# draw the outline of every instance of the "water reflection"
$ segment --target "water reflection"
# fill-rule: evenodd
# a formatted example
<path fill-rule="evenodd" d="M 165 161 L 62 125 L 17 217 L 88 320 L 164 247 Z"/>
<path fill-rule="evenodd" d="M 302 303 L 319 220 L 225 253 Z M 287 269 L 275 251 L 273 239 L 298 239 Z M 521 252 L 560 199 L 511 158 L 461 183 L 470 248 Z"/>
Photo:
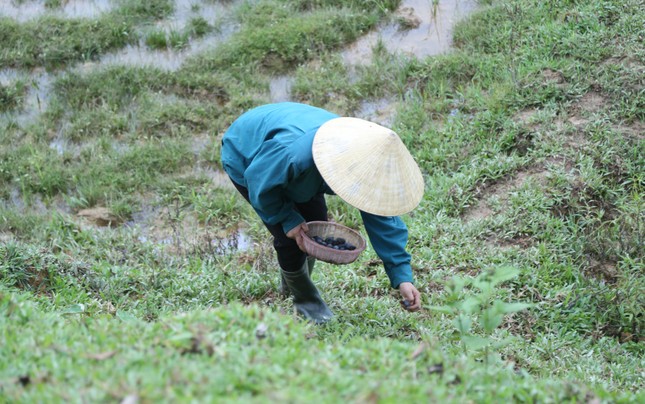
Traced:
<path fill-rule="evenodd" d="M 157 26 L 171 29 L 180 30 L 184 29 L 193 18 L 200 17 L 207 21 L 210 24 L 216 24 L 218 19 L 230 11 L 232 2 L 211 2 L 195 0 L 176 0 L 173 14 L 167 18 L 157 22 Z"/>
<path fill-rule="evenodd" d="M 220 43 L 226 38 L 218 33 L 214 35 L 208 35 L 201 38 L 191 40 L 186 47 L 179 49 L 169 49 L 159 50 L 147 48 L 142 42 L 136 45 L 128 45 L 117 51 L 105 54 L 93 65 L 100 66 L 104 66 L 123 65 L 141 67 L 153 67 L 169 71 L 174 71 L 178 70 L 186 59 L 191 56 L 216 47 Z"/>
<path fill-rule="evenodd" d="M 224 188 L 233 190 L 234 188 L 230 179 L 226 173 L 222 170 L 218 169 L 213 169 L 211 165 L 204 165 L 197 163 L 192 170 L 192 174 L 197 177 L 202 176 L 209 179 L 214 186 L 218 188 Z"/>
<path fill-rule="evenodd" d="M 142 243 L 149 243 L 164 246 L 174 246 L 179 249 L 190 250 L 199 249 L 203 251 L 209 251 L 215 254 L 220 255 L 230 254 L 238 252 L 247 251 L 252 248 L 253 244 L 252 239 L 247 234 L 240 230 L 232 232 L 227 236 L 219 238 L 213 238 L 209 240 L 206 236 L 203 240 L 194 240 L 180 236 L 170 236 L 159 238 L 147 233 L 137 236 L 137 240 Z"/>
<path fill-rule="evenodd" d="M 186 0 L 180 0 L 175 2 L 175 12 L 167 18 L 157 22 L 154 26 L 167 32 L 174 31 L 183 31 L 193 18 L 202 18 L 214 28 L 214 32 L 202 37 L 191 38 L 185 47 L 177 49 L 150 49 L 141 41 L 135 45 L 129 45 L 114 52 L 109 53 L 101 57 L 98 64 L 103 66 L 109 65 L 151 66 L 170 71 L 176 71 L 188 57 L 213 49 L 233 34 L 238 27 L 229 18 L 233 8 L 238 3 L 234 1 L 210 3 L 204 1 Z"/>
<path fill-rule="evenodd" d="M 124 223 L 124 227 L 133 231 L 136 238 L 139 242 L 159 246 L 166 246 L 178 253 L 196 251 L 208 252 L 220 255 L 234 253 L 251 249 L 254 244 L 253 240 L 242 228 L 224 229 L 201 224 L 197 222 L 195 217 L 189 214 L 177 216 L 177 212 L 173 212 L 173 208 L 163 208 L 142 204 L 142 210 L 133 213 L 131 220 Z"/>

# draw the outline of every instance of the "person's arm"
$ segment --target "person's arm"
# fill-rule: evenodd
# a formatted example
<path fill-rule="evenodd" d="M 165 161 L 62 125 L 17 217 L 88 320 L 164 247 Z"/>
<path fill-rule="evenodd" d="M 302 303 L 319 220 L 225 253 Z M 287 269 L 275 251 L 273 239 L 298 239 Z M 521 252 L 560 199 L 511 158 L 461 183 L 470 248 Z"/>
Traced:
<path fill-rule="evenodd" d="M 373 248 L 383 263 L 385 271 L 393 288 L 399 289 L 404 300 L 410 305 L 404 308 L 413 312 L 420 308 L 420 295 L 413 283 L 414 281 L 411 265 L 411 255 L 406 251 L 406 247 L 408 239 L 408 232 L 407 227 L 400 217 L 388 217 L 375 215 L 361 211 L 361 215 L 369 238 Z"/>
<path fill-rule="evenodd" d="M 406 246 L 408 238 L 408 232 L 407 227 L 400 217 L 393 217 L 379 216 L 360 211 L 370 241 L 376 253 L 382 261 L 387 275 L 393 288 L 398 288 L 401 283 L 406 282 L 413 283 L 413 277 L 411 265 L 411 256 L 406 250 Z"/>
<path fill-rule="evenodd" d="M 286 233 L 304 222 L 304 218 L 294 209 L 294 202 L 285 197 L 284 190 L 290 179 L 297 176 L 297 165 L 292 164 L 289 154 L 284 146 L 276 142 L 268 141 L 263 146 L 262 150 L 248 167 L 244 174 L 251 204 L 262 220 L 271 225 L 281 224 Z"/>

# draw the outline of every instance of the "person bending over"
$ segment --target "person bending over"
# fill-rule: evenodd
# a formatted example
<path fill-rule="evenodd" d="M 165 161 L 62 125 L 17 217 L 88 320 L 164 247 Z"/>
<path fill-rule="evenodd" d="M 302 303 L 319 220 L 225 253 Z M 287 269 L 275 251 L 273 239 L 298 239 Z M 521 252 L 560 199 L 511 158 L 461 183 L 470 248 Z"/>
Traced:
<path fill-rule="evenodd" d="M 371 244 L 381 260 L 392 287 L 399 290 L 407 311 L 419 310 L 421 302 L 420 294 L 414 285 L 410 254 L 406 250 L 409 230 L 399 216 L 415 208 L 423 197 L 424 183 L 420 170 L 398 135 L 390 129 L 362 119 L 339 116 L 323 109 L 301 103 L 286 102 L 259 106 L 244 113 L 232 123 L 222 138 L 221 157 L 222 166 L 236 188 L 251 205 L 273 237 L 273 244 L 282 274 L 281 293 L 292 295 L 296 310 L 307 319 L 316 323 L 324 323 L 334 316 L 310 278 L 316 260 L 304 253 L 303 232 L 308 232 L 307 221 L 327 221 L 327 208 L 324 195 L 337 195 L 343 200 L 358 209 Z"/>

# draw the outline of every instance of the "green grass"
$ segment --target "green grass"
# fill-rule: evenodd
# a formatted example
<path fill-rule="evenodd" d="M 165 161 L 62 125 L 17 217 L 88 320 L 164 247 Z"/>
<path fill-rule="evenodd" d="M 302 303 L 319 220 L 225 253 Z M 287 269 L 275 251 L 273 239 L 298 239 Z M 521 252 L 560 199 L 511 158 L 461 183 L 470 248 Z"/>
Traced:
<path fill-rule="evenodd" d="M 21 107 L 23 103 L 23 98 L 25 93 L 26 87 L 26 83 L 21 80 L 17 80 L 7 85 L 0 84 L 0 113 L 11 111 L 17 109 Z"/>
<path fill-rule="evenodd" d="M 148 47 L 152 49 L 159 49 L 163 50 L 168 49 L 178 49 L 185 48 L 188 44 L 190 34 L 187 32 L 180 32 L 173 30 L 167 32 L 164 30 L 156 30 L 149 33 L 145 38 L 145 42 Z"/>
<path fill-rule="evenodd" d="M 421 60 L 391 54 L 380 44 L 371 63 L 353 69 L 343 65 L 338 49 L 391 15 L 398 2 L 269 0 L 234 4 L 231 18 L 240 28 L 217 48 L 192 56 L 177 71 L 123 66 L 59 72 L 46 111 L 31 122 L 19 124 L 16 117 L 28 88 L 20 80 L 0 88 L 0 275 L 0 401 L 121 401 L 127 397 L 141 401 L 326 402 L 643 402 L 644 263 L 643 259 L 644 159 L 642 73 L 645 60 L 642 1 L 602 0 L 584 2 L 488 1 L 454 30 L 454 52 Z M 425 309 L 415 314 L 403 312 L 371 247 L 355 263 L 344 267 L 318 263 L 313 279 L 337 317 L 325 326 L 313 326 L 294 317 L 291 300 L 279 297 L 277 264 L 267 232 L 246 203 L 219 172 L 219 136 L 240 112 L 269 100 L 269 82 L 273 74 L 293 75 L 292 98 L 352 116 L 363 103 L 385 98 L 395 103 L 392 125 L 417 159 L 426 179 L 425 197 L 418 208 L 404 217 L 410 231 L 409 250 Z M 38 20 L 39 26 L 2 19 L 0 36 L 30 28 L 43 37 L 38 46 L 3 40 L 2 66 L 61 66 L 37 50 L 53 47 L 65 64 L 85 59 L 72 42 L 82 37 L 97 56 L 147 32 L 146 22 L 170 14 L 173 2 L 125 2 L 97 20 Z M 475 283 L 458 290 L 454 282 L 473 282 L 481 274 L 500 267 L 518 268 L 519 275 L 492 288 L 489 301 L 531 303 L 531 308 L 485 322 L 486 306 L 474 311 L 472 303 L 480 292 Z M 360 214 L 336 197 L 327 198 L 332 218 L 361 231 Z M 107 207 L 119 224 L 103 228 L 76 214 L 86 208 Z M 119 39 L 99 32 L 116 21 L 126 21 L 131 36 Z M 52 26 L 75 30 L 69 43 L 51 35 Z M 432 310 L 437 306 L 460 307 L 463 313 Z M 458 332 L 459 319 L 473 324 L 467 333 Z"/>
<path fill-rule="evenodd" d="M 486 375 L 475 363 L 463 358 L 453 361 L 443 355 L 434 341 L 428 341 L 426 350 L 410 361 L 411 347 L 420 345 L 376 337 L 367 348 L 361 338 L 351 338 L 345 342 L 341 353 L 332 345 L 306 337 L 312 328 L 268 310 L 233 303 L 224 309 L 200 310 L 164 318 L 164 322 L 148 323 L 134 319 L 125 312 L 116 311 L 116 317 L 86 316 L 78 306 L 67 314 L 49 315 L 14 298 L 4 296 L 3 309 L 10 312 L 9 328 L 22 323 L 21 329 L 33 329 L 36 323 L 51 329 L 70 328 L 55 338 L 36 338 L 19 353 L 28 359 L 15 370 L 13 383 L 6 388 L 6 397 L 24 400 L 61 397 L 68 393 L 62 389 L 48 389 L 41 394 L 37 391 L 46 385 L 73 387 L 83 391 L 82 398 L 94 400 L 110 400 L 130 396 L 144 397 L 154 401 L 220 400 L 223 396 L 228 401 L 262 402 L 267 397 L 296 402 L 318 401 L 331 403 L 333 399 L 360 400 L 370 398 L 388 402 L 398 399 L 452 401 L 475 399 L 570 401 L 584 399 L 585 389 L 573 381 L 535 380 L 528 374 L 517 376 L 510 368 Z M 89 385 L 74 377 L 68 382 L 62 382 L 72 374 L 48 374 L 39 370 L 53 361 L 67 368 L 89 368 L 88 379 L 98 381 Z M 388 378 L 388 386 L 376 382 L 375 374 Z M 170 378 L 173 383 L 163 390 L 156 387 Z M 233 356 L 226 349 L 230 346 L 240 347 Z M 107 389 L 110 380 L 124 381 Z M 152 355 L 154 360 L 141 360 Z"/>
<path fill-rule="evenodd" d="M 95 20 L 83 19 L 68 19 L 52 16 L 43 16 L 28 22 L 19 23 L 7 17 L 0 18 L 0 41 L 3 45 L 3 50 L 0 54 L 0 67 L 9 67 L 30 68 L 40 66 L 51 68 L 63 66 L 76 61 L 89 61 L 108 51 L 120 48 L 135 41 L 138 36 L 135 26 L 167 16 L 173 9 L 172 1 L 164 0 L 143 1 L 137 0 L 124 0 L 119 2 L 120 7 Z"/>
<path fill-rule="evenodd" d="M 189 46 L 190 39 L 202 37 L 211 32 L 216 30 L 216 27 L 208 23 L 208 21 L 199 15 L 198 17 L 192 17 L 188 22 L 186 26 L 182 31 L 159 29 L 154 29 L 146 34 L 145 39 L 145 43 L 148 48 L 160 50 L 175 49 L 183 49 Z"/>
<path fill-rule="evenodd" d="M 192 17 L 188 22 L 187 28 L 187 32 L 191 35 L 195 37 L 202 37 L 207 34 L 217 29 L 216 27 L 210 24 L 205 18 L 201 17 Z"/>
<path fill-rule="evenodd" d="M 375 26 L 381 16 L 378 9 L 371 12 L 361 9 L 338 7 L 311 7 L 305 12 L 298 14 L 298 5 L 288 1 L 264 1 L 255 5 L 247 4 L 238 11 L 240 19 L 244 24 L 240 31 L 234 34 L 232 38 L 214 51 L 195 58 L 192 63 L 206 66 L 210 69 L 233 69 L 245 71 L 250 67 L 259 65 L 264 71 L 280 73 L 314 58 L 318 53 L 337 49 L 344 44 L 352 41 Z"/>

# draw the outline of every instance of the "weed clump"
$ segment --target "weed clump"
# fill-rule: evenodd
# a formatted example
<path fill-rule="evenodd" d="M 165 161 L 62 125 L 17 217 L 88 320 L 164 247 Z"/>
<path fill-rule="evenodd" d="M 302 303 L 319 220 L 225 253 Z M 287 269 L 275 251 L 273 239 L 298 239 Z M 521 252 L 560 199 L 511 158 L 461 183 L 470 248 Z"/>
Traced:
<path fill-rule="evenodd" d="M 244 70 L 251 66 L 257 65 L 270 72 L 281 73 L 311 59 L 321 52 L 337 49 L 344 44 L 351 42 L 378 22 L 377 16 L 348 10 L 326 9 L 315 11 L 308 15 L 295 17 L 287 13 L 269 21 L 261 20 L 256 24 L 246 26 L 232 37 L 230 41 L 217 48 L 213 53 L 198 57 L 214 70 L 225 69 Z"/>
<path fill-rule="evenodd" d="M 0 113 L 4 112 L 8 112 L 17 109 L 21 107 L 26 89 L 26 84 L 22 81 L 16 81 L 8 85 L 0 84 Z"/>
<path fill-rule="evenodd" d="M 173 9 L 172 3 L 168 0 L 139 1 L 128 0 L 123 2 L 121 7 L 94 20 L 84 19 L 68 19 L 45 15 L 34 20 L 21 23 L 6 17 L 0 17 L 0 41 L 3 45 L 3 51 L 0 55 L 0 67 L 31 68 L 41 66 L 52 68 L 64 66 L 71 62 L 93 60 L 105 52 L 123 47 L 135 41 L 138 37 L 136 25 L 160 18 L 169 14 Z"/>

